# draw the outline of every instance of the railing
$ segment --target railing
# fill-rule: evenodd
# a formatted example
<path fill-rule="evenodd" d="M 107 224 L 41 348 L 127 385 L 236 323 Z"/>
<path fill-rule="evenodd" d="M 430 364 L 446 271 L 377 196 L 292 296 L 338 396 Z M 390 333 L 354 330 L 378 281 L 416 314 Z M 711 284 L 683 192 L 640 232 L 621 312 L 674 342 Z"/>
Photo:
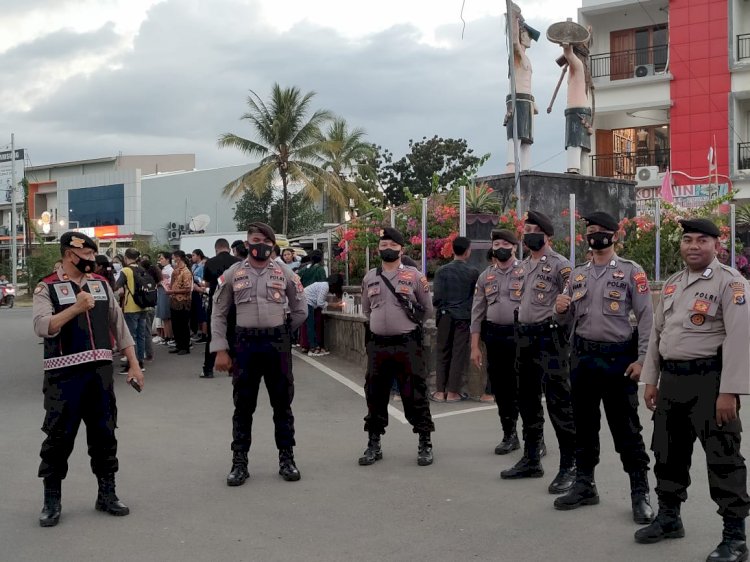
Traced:
<path fill-rule="evenodd" d="M 642 49 L 638 49 L 590 55 L 591 78 L 608 77 L 612 80 L 618 80 L 637 77 L 635 71 L 641 67 L 645 67 L 638 71 L 646 76 L 665 71 L 668 57 L 668 44 Z"/>
<path fill-rule="evenodd" d="M 737 60 L 750 59 L 750 34 L 741 34 L 737 36 Z"/>
<path fill-rule="evenodd" d="M 644 166 L 655 166 L 659 168 L 659 172 L 664 172 L 669 166 L 669 148 L 664 150 L 629 152 L 631 153 L 596 154 L 591 156 L 592 171 L 593 175 L 603 177 L 608 177 L 631 180 L 635 179 L 637 168 Z"/>
<path fill-rule="evenodd" d="M 738 169 L 745 170 L 750 169 L 750 142 L 746 142 L 742 143 L 738 143 Z"/>

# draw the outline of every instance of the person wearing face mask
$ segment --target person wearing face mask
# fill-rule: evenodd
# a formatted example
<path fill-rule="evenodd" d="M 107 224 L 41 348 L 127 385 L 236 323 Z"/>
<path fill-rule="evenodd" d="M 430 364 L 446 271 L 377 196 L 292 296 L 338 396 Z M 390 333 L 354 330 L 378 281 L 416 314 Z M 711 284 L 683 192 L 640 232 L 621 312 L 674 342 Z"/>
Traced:
<path fill-rule="evenodd" d="M 115 434 L 117 412 L 113 376 L 111 334 L 115 336 L 117 345 L 129 362 L 127 382 L 143 387 L 144 379 L 136 357 L 135 346 L 120 308 L 106 279 L 94 274 L 97 246 L 91 238 L 79 232 L 66 232 L 60 238 L 62 266 L 35 286 L 33 298 L 33 321 L 35 333 L 44 339 L 44 405 L 46 413 L 42 428 L 47 436 L 41 448 L 41 462 L 38 475 L 44 480 L 44 505 L 38 521 L 43 528 L 58 525 L 61 514 L 61 483 L 68 471 L 68 459 L 74 447 L 75 438 L 81 421 L 85 423 L 91 467 L 97 478 L 99 491 L 95 505 L 97 510 L 120 516 L 129 514 L 129 508 L 119 500 L 115 492 L 115 474 L 118 470 L 117 445 Z"/>
<path fill-rule="evenodd" d="M 750 312 L 747 301 L 750 284 L 733 268 L 720 264 L 716 256 L 721 247 L 719 228 L 708 219 L 680 220 L 683 232 L 680 242 L 680 252 L 686 268 L 666 280 L 655 308 L 654 321 L 640 378 L 645 384 L 644 401 L 648 409 L 654 412 L 652 445 L 659 507 L 655 521 L 635 533 L 635 542 L 647 544 L 686 536 L 680 514 L 681 504 L 686 501 L 694 442 L 698 438 L 705 453 L 710 494 L 723 520 L 722 541 L 707 558 L 707 562 L 736 562 L 748 560 L 745 520 L 750 510 L 750 498 L 747 491 L 747 468 L 741 449 L 742 424 L 739 418 L 740 396 L 750 394 Z"/>
<path fill-rule="evenodd" d="M 556 298 L 555 320 L 572 328 L 571 377 L 573 405 L 576 430 L 576 480 L 572 490 L 554 501 L 554 507 L 559 510 L 570 510 L 600 503 L 593 472 L 599 461 L 599 441 L 600 411 L 602 402 L 617 451 L 630 480 L 633 521 L 648 525 L 654 516 L 650 503 L 648 478 L 649 460 L 641 433 L 642 429 L 638 413 L 638 382 L 647 351 L 653 316 L 653 306 L 647 277 L 641 265 L 616 255 L 614 245 L 618 238 L 619 225 L 614 217 L 604 212 L 595 212 L 586 216 L 586 239 L 593 252 L 592 260 L 573 270 L 569 288 Z M 633 330 L 630 320 L 631 310 L 637 321 L 637 330 Z"/>
<path fill-rule="evenodd" d="M 517 464 L 501 473 L 502 479 L 539 478 L 545 474 L 541 464 L 543 444 L 544 411 L 540 397 L 545 393 L 548 412 L 561 449 L 559 471 L 548 488 L 550 494 L 563 494 L 571 488 L 575 479 L 575 429 L 572 409 L 568 363 L 568 348 L 565 336 L 553 319 L 556 296 L 565 290 L 571 271 L 570 262 L 551 248 L 550 239 L 554 233 L 553 223 L 544 213 L 529 210 L 525 221 L 523 242 L 530 252 L 520 267 L 521 282 L 518 321 L 516 325 L 519 411 L 523 423 L 524 455 Z"/>
<path fill-rule="evenodd" d="M 276 445 L 279 451 L 279 473 L 285 481 L 299 481 L 301 476 L 294 459 L 293 449 L 295 445 L 294 418 L 291 406 L 294 395 L 290 334 L 305 322 L 308 310 L 303 287 L 295 273 L 270 258 L 276 239 L 273 229 L 265 223 L 256 222 L 249 225 L 247 238 L 248 258 L 229 267 L 219 278 L 212 307 L 210 352 L 216 352 L 214 369 L 222 371 L 231 371 L 233 376 L 233 396 L 235 408 L 233 418 L 232 467 L 227 477 L 227 486 L 241 486 L 248 478 L 248 454 L 251 444 L 251 431 L 253 416 L 257 403 L 260 381 L 264 378 L 273 412 Z M 227 341 L 228 318 L 234 305 L 236 312 L 235 342 Z M 231 345 L 234 351 L 234 366 L 229 353 Z M 287 326 L 287 307 L 291 316 Z"/>
<path fill-rule="evenodd" d="M 365 384 L 368 413 L 365 417 L 365 429 L 369 437 L 366 450 L 358 461 L 361 466 L 371 465 L 382 458 L 381 439 L 388 424 L 388 405 L 394 376 L 398 382 L 406 417 L 419 437 L 417 461 L 420 466 L 430 465 L 433 461 L 431 437 L 434 427 L 429 406 L 423 349 L 421 323 L 433 313 L 428 280 L 415 268 L 401 264 L 404 242 L 403 234 L 391 227 L 383 229 L 378 245 L 382 266 L 370 270 L 362 281 L 362 309 L 369 322 L 370 337 L 367 345 L 368 363 Z"/>
<path fill-rule="evenodd" d="M 116 283 L 118 282 L 122 271 L 123 265 L 123 261 L 121 255 L 115 255 L 112 260 L 113 273 L 115 282 Z"/>
<path fill-rule="evenodd" d="M 492 391 L 495 396 L 504 438 L 495 448 L 495 454 L 504 455 L 521 448 L 516 430 L 518 415 L 517 390 L 517 373 L 515 368 L 516 342 L 514 331 L 514 313 L 520 303 L 523 276 L 519 261 L 515 256 L 518 240 L 512 230 L 492 230 L 491 265 L 480 275 L 476 285 L 471 313 L 471 359 L 478 369 L 482 368 L 482 353 L 480 347 L 480 340 L 485 342 L 487 353 L 487 373 Z"/>

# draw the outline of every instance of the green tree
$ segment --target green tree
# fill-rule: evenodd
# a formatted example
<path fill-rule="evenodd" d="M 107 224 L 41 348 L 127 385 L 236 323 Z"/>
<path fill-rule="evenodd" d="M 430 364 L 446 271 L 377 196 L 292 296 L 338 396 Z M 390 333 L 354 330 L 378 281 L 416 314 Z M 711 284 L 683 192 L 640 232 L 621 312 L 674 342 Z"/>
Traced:
<path fill-rule="evenodd" d="M 409 153 L 394 162 L 392 153 L 386 149 L 378 148 L 377 162 L 378 166 L 377 175 L 387 199 L 391 204 L 398 205 L 405 203 L 408 199 L 406 190 L 415 195 L 430 196 L 435 190 L 434 185 L 438 186 L 437 191 L 451 190 L 455 182 L 465 177 L 467 173 L 479 164 L 481 159 L 473 154 L 473 150 L 469 148 L 466 140 L 445 138 L 436 136 L 430 139 L 424 138 L 420 141 L 409 140 Z"/>
<path fill-rule="evenodd" d="M 234 219 L 238 230 L 245 230 L 250 223 L 258 221 L 267 222 L 275 231 L 279 232 L 283 223 L 283 199 L 271 189 L 257 196 L 253 191 L 245 191 L 235 207 Z M 288 234 L 294 236 L 311 232 L 322 229 L 323 221 L 323 216 L 301 192 L 289 194 L 288 203 L 289 219 Z"/>
<path fill-rule="evenodd" d="M 237 148 L 249 157 L 261 159 L 257 166 L 236 180 L 224 186 L 224 195 L 235 197 L 248 190 L 261 194 L 269 190 L 276 179 L 280 178 L 282 187 L 283 217 L 280 231 L 286 235 L 289 230 L 289 183 L 301 183 L 303 195 L 311 199 L 318 199 L 324 190 L 330 198 L 343 204 L 346 200 L 339 190 L 339 183 L 331 181 L 331 176 L 316 163 L 316 156 L 320 151 L 322 140 L 320 127 L 333 118 L 328 110 L 315 110 L 308 119 L 311 101 L 316 93 L 310 92 L 303 95 L 297 87 L 283 88 L 274 83 L 269 103 L 265 103 L 256 92 L 251 90 L 247 100 L 249 111 L 240 118 L 249 122 L 254 130 L 257 141 L 246 139 L 233 133 L 223 133 L 218 140 L 219 146 Z"/>
<path fill-rule="evenodd" d="M 372 193 L 372 186 L 376 184 L 377 177 L 374 165 L 374 145 L 362 141 L 366 134 L 363 128 L 355 128 L 350 130 L 345 119 L 336 117 L 322 137 L 319 156 L 322 162 L 321 167 L 330 173 L 332 182 L 338 184 L 338 190 L 345 198 L 345 205 L 341 205 L 336 201 L 328 201 L 327 193 L 324 189 L 323 210 L 325 219 L 329 222 L 340 222 L 343 218 L 343 214 L 350 200 L 354 201 L 356 206 L 361 206 L 368 198 L 366 193 Z"/>

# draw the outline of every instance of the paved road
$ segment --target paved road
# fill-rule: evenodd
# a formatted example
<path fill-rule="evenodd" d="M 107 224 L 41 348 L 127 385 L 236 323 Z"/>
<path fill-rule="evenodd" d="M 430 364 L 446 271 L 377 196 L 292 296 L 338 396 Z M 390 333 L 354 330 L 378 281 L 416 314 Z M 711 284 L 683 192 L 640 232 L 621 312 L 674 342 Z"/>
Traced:
<path fill-rule="evenodd" d="M 41 483 L 36 477 L 43 414 L 41 391 L 41 347 L 32 332 L 29 309 L 0 310 L 0 452 L 0 561 L 55 561 L 417 561 L 440 560 L 563 561 L 702 561 L 719 540 L 721 522 L 708 495 L 703 452 L 697 447 L 690 500 L 683 511 L 687 538 L 647 547 L 633 543 L 627 482 L 607 431 L 603 432 L 603 461 L 597 473 L 601 505 L 572 512 L 556 512 L 546 488 L 559 460 L 550 427 L 546 438 L 551 450 L 545 464 L 549 474 L 537 481 L 501 482 L 499 472 L 520 457 L 501 458 L 491 453 L 500 435 L 497 414 L 474 403 L 433 406 L 433 414 L 450 414 L 436 418 L 435 463 L 431 468 L 416 466 L 416 435 L 394 417 L 384 440 L 384 460 L 369 468 L 355 464 L 366 440 L 362 428 L 365 400 L 353 390 L 362 387 L 360 370 L 331 357 L 319 358 L 323 371 L 307 360 L 295 359 L 298 461 L 303 477 L 299 483 L 286 483 L 278 476 L 270 410 L 263 390 L 256 419 L 249 481 L 241 488 L 229 488 L 223 483 L 230 464 L 231 387 L 229 378 L 198 380 L 199 354 L 175 358 L 159 347 L 155 363 L 147 365 L 147 388 L 139 396 L 118 377 L 120 465 L 117 490 L 132 510 L 130 517 L 116 518 L 93 511 L 96 490 L 81 431 L 63 490 L 63 517 L 57 528 L 41 529 L 36 520 L 42 502 Z M 652 428 L 645 409 L 642 415 L 649 441 Z"/>

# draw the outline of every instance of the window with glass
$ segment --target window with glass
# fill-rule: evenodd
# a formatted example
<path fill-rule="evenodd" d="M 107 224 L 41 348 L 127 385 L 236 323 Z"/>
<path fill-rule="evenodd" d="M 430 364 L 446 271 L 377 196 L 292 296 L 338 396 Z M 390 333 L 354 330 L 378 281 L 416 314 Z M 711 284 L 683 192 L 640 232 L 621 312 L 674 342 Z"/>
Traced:
<path fill-rule="evenodd" d="M 69 221 L 78 223 L 79 227 L 90 227 L 120 225 L 124 225 L 124 184 L 111 185 L 68 190 L 69 214 Z"/>

